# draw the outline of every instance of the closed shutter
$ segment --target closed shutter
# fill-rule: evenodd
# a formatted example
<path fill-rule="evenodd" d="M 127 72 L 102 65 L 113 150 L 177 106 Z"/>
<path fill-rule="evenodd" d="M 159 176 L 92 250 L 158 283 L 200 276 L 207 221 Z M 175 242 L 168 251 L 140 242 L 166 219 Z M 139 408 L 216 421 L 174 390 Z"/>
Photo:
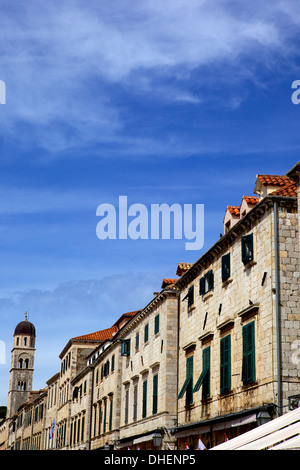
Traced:
<path fill-rule="evenodd" d="M 159 331 L 159 314 L 155 316 L 155 319 L 154 332 L 156 335 Z"/>
<path fill-rule="evenodd" d="M 155 414 L 157 413 L 158 407 L 158 376 L 156 373 L 153 378 L 153 406 L 152 413 Z"/>
<path fill-rule="evenodd" d="M 144 342 L 146 343 L 148 341 L 149 335 L 149 326 L 148 322 L 145 326 L 144 331 Z"/>
<path fill-rule="evenodd" d="M 255 379 L 255 338 L 254 334 L 255 332 L 254 325 L 254 321 L 244 326 L 243 327 L 243 352 L 242 375 L 242 380 L 244 384 L 252 383 Z"/>
<path fill-rule="evenodd" d="M 230 335 L 229 335 L 222 339 L 221 338 L 220 347 L 220 362 L 221 366 L 220 375 L 220 392 L 223 393 L 229 391 L 231 387 L 231 339 Z"/>
<path fill-rule="evenodd" d="M 143 383 L 143 394 L 142 411 L 142 416 L 144 419 L 147 415 L 147 381 L 146 379 Z"/>
<path fill-rule="evenodd" d="M 200 280 L 200 282 L 199 291 L 200 295 L 204 295 L 205 291 L 205 281 L 203 276 Z"/>

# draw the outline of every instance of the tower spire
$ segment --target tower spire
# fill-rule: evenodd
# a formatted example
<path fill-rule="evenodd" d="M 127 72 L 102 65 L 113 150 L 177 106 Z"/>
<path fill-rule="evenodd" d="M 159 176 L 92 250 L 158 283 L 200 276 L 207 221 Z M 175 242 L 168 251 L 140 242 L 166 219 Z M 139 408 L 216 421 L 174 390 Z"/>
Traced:
<path fill-rule="evenodd" d="M 27 310 L 24 314 L 25 315 L 25 319 L 27 322 Z"/>

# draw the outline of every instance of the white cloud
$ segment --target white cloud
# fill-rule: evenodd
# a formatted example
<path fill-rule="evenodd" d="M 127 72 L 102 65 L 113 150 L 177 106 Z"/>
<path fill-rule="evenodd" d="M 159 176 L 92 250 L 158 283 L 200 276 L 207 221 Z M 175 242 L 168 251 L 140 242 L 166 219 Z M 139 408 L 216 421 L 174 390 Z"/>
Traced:
<path fill-rule="evenodd" d="M 272 10 L 260 3 L 254 3 L 254 7 L 241 5 L 241 2 L 196 0 L 188 2 L 181 0 L 144 0 L 143 2 L 115 1 L 112 7 L 111 2 L 82 1 L 48 2 L 14 2 L 14 9 L 3 10 L 0 22 L 1 60 L 3 77 L 7 86 L 7 101 L 2 129 L 7 138 L 17 139 L 18 143 L 28 146 L 34 141 L 41 147 L 56 153 L 91 142 L 114 143 L 118 140 L 128 146 L 120 134 L 126 123 L 126 110 L 116 101 L 114 88 L 120 85 L 132 95 L 136 93 L 146 93 L 155 99 L 201 105 L 203 98 L 189 88 L 193 82 L 192 73 L 205 65 L 224 64 L 222 81 L 226 75 L 226 64 L 230 65 L 228 72 L 237 74 L 235 80 L 243 78 L 251 62 L 266 66 L 267 52 L 276 50 L 282 54 L 287 54 L 286 39 L 288 35 L 286 24 L 299 22 L 299 8 L 295 15 L 294 2 L 272 2 Z M 206 94 L 209 77 L 198 73 L 197 80 L 205 86 Z M 239 106 L 240 101 L 230 97 L 232 107 Z M 247 56 L 247 65 L 243 65 L 243 56 Z M 147 87 L 142 81 L 146 75 Z M 214 76 L 214 86 L 219 80 Z"/>

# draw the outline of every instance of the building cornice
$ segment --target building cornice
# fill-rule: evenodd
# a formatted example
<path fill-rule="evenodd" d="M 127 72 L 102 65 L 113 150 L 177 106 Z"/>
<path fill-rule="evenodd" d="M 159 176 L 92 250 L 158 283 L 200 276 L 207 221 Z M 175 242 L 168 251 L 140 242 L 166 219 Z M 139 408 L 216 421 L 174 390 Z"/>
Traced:
<path fill-rule="evenodd" d="M 283 196 L 267 195 L 260 201 L 224 235 L 201 257 L 188 269 L 173 286 L 181 290 L 183 288 L 191 282 L 198 276 L 200 272 L 208 268 L 214 260 L 227 250 L 237 238 L 239 238 L 243 233 L 251 228 L 254 222 L 261 218 L 273 205 L 274 201 L 281 205 L 285 206 L 290 204 L 294 205 L 298 204 L 296 198 Z"/>

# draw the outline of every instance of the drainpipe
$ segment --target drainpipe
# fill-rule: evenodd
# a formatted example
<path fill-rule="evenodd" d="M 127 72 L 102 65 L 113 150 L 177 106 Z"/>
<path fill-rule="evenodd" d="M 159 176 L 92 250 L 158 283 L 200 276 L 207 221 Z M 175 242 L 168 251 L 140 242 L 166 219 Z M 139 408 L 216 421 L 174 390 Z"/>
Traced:
<path fill-rule="evenodd" d="M 94 365 L 90 365 L 92 378 L 91 379 L 92 384 L 91 389 L 90 404 L 89 408 L 90 420 L 89 427 L 88 446 L 88 450 L 91 450 L 91 443 L 92 425 L 93 407 L 93 399 L 94 381 Z"/>
<path fill-rule="evenodd" d="M 278 235 L 278 231 L 277 208 L 277 203 L 278 202 L 274 201 L 274 233 L 275 255 L 275 291 L 276 313 L 276 330 L 277 352 L 277 379 L 278 401 L 278 416 L 282 416 L 282 381 L 281 374 L 282 370 L 281 351 L 281 323 L 279 301 L 279 258 Z"/>

